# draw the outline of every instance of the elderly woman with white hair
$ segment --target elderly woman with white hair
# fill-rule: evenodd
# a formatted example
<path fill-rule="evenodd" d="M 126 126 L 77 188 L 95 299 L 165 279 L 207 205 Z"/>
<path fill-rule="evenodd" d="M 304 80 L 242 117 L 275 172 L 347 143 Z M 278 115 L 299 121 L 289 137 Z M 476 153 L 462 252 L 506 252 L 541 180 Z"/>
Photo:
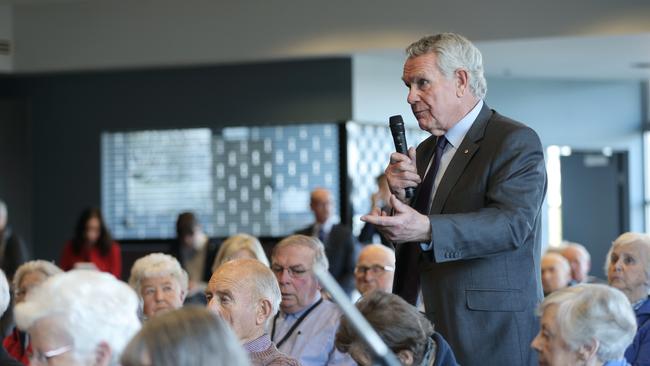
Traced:
<path fill-rule="evenodd" d="M 59 267 L 50 262 L 42 260 L 34 260 L 25 263 L 18 267 L 13 278 L 14 304 L 16 305 L 22 303 L 29 292 L 48 278 L 52 276 L 63 272 Z M 11 356 L 20 361 L 25 365 L 29 364 L 28 355 L 31 351 L 28 338 L 24 332 L 15 327 L 11 334 L 7 335 L 3 342 L 3 346 Z"/>
<path fill-rule="evenodd" d="M 584 284 L 558 290 L 545 298 L 539 308 L 541 315 L 541 328 L 531 345 L 539 354 L 539 365 L 558 366 L 570 365 L 593 366 L 622 366 L 629 365 L 623 357 L 626 348 L 634 337 L 636 326 L 634 315 L 624 294 L 606 285 Z"/>
<path fill-rule="evenodd" d="M 161 253 L 152 253 L 137 260 L 132 267 L 129 283 L 139 296 L 141 300 L 142 310 L 144 319 L 149 319 L 162 313 L 182 307 L 188 290 L 188 274 L 181 266 L 177 259 L 172 256 Z"/>
<path fill-rule="evenodd" d="M 650 235 L 646 234 L 628 232 L 619 236 L 613 243 L 608 253 L 605 268 L 607 272 L 609 285 L 622 291 L 628 299 L 635 313 L 637 322 L 637 330 L 635 338 L 625 353 L 626 358 L 632 365 L 650 365 L 650 301 L 648 301 L 648 295 L 650 288 Z"/>
<path fill-rule="evenodd" d="M 31 365 L 100 366 L 117 366 L 122 352 L 128 341 L 140 328 L 140 322 L 137 316 L 138 298 L 134 291 L 126 284 L 107 273 L 85 270 L 73 270 L 49 278 L 29 293 L 25 301 L 15 307 L 15 316 L 18 327 L 28 332 L 32 343 Z"/>

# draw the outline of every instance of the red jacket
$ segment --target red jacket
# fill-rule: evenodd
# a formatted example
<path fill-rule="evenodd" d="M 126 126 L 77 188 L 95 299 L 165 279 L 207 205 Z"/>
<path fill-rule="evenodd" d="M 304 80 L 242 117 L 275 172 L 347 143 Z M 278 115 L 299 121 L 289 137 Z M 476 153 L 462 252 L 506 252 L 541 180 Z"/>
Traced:
<path fill-rule="evenodd" d="M 23 364 L 27 366 L 29 365 L 29 360 L 28 356 L 31 352 L 31 344 L 28 344 L 26 349 L 23 344 L 26 339 L 26 335 L 18 330 L 18 328 L 14 328 L 11 334 L 4 338 L 3 345 L 9 355 L 19 361 Z"/>
<path fill-rule="evenodd" d="M 73 251 L 72 246 L 72 242 L 68 241 L 65 245 L 61 256 L 60 267 L 65 271 L 67 271 L 74 268 L 75 263 L 84 262 L 92 262 L 100 271 L 112 273 L 116 278 L 120 279 L 122 266 L 120 245 L 116 242 L 112 242 L 112 243 L 109 253 L 105 256 L 101 254 L 99 248 L 94 246 L 90 248 L 84 248 L 81 253 L 78 254 Z"/>

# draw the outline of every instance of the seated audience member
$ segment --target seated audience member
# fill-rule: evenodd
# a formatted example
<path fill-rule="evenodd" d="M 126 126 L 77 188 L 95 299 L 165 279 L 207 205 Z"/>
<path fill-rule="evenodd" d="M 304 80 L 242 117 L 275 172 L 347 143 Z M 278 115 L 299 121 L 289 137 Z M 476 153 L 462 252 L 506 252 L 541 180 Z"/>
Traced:
<path fill-rule="evenodd" d="M 313 213 L 315 221 L 314 223 L 296 232 L 298 234 L 317 237 L 323 243 L 326 255 L 330 265 L 329 271 L 345 291 L 349 294 L 354 290 L 354 269 L 356 258 L 358 252 L 356 240 L 351 231 L 348 227 L 342 224 L 336 224 L 337 220 L 333 214 L 333 200 L 330 192 L 324 188 L 316 188 L 311 192 L 310 201 L 310 208 Z"/>
<path fill-rule="evenodd" d="M 391 208 L 389 203 L 391 194 L 385 174 L 381 173 L 376 179 L 377 186 L 378 190 L 371 195 L 371 212 L 377 208 L 386 212 L 390 212 Z M 384 245 L 392 247 L 392 243 L 377 230 L 376 226 L 370 223 L 365 223 L 358 237 L 358 241 L 363 244 L 375 243 L 379 241 Z"/>
<path fill-rule="evenodd" d="M 15 311 L 16 321 L 19 328 L 28 332 L 32 347 L 31 364 L 39 364 L 77 366 L 117 366 L 121 353 L 128 341 L 140 329 L 140 322 L 137 316 L 138 306 L 138 297 L 128 285 L 109 274 L 86 270 L 73 270 L 68 272 L 52 276 L 30 292 L 25 301 L 17 305 Z"/>
<path fill-rule="evenodd" d="M 130 285 L 140 297 L 142 303 L 143 319 L 149 319 L 164 312 L 182 307 L 188 288 L 188 276 L 185 270 L 182 269 L 178 261 L 173 257 L 169 255 L 160 253 L 152 253 L 137 260 L 132 267 L 129 282 Z"/>
<path fill-rule="evenodd" d="M 197 366 L 222 365 L 245 366 L 249 365 L 246 355 L 236 337 L 225 322 L 212 312 L 207 309 L 196 306 L 189 306 L 180 309 L 171 311 L 151 319 L 144 324 L 142 328 L 129 343 L 123 353 L 121 359 L 121 366 Z"/>
<path fill-rule="evenodd" d="M 277 314 L 281 298 L 281 293 L 273 273 L 268 267 L 256 259 L 244 258 L 226 262 L 217 268 L 213 274 L 206 291 L 206 297 L 208 301 L 208 308 L 217 312 L 222 318 L 228 322 L 248 353 L 252 366 L 281 365 L 300 365 L 296 360 L 280 352 L 273 343 L 265 330 L 273 318 Z"/>
<path fill-rule="evenodd" d="M 541 259 L 541 275 L 543 291 L 545 296 L 559 289 L 569 286 L 571 279 L 571 271 L 569 263 L 561 254 L 554 252 L 546 252 Z"/>
<path fill-rule="evenodd" d="M 104 222 L 101 212 L 98 208 L 87 208 L 82 213 L 77 222 L 73 239 L 67 242 L 63 249 L 60 261 L 61 268 L 65 271 L 73 269 L 94 269 L 105 272 L 109 272 L 119 279 L 121 276 L 121 250 L 119 244 L 111 239 L 109 231 Z"/>
<path fill-rule="evenodd" d="M 24 241 L 8 224 L 8 210 L 6 204 L 0 198 L 0 267 L 5 273 L 8 278 L 12 279 L 17 268 L 26 261 L 28 260 L 29 256 L 27 248 Z"/>
<path fill-rule="evenodd" d="M 22 303 L 31 290 L 46 280 L 47 278 L 57 274 L 62 273 L 61 269 L 52 263 L 41 260 L 34 260 L 22 264 L 16 271 L 12 282 L 14 291 L 14 305 Z M 11 356 L 20 361 L 25 365 L 29 365 L 29 361 L 28 356 L 31 351 L 28 338 L 24 332 L 15 327 L 12 332 L 4 339 L 3 344 L 5 348 Z"/>
<path fill-rule="evenodd" d="M 572 284 L 587 283 L 598 283 L 602 281 L 593 276 L 589 276 L 589 272 L 591 268 L 591 258 L 589 253 L 583 245 L 576 243 L 565 241 L 563 243 L 563 247 L 561 253 L 569 262 L 571 269 Z"/>
<path fill-rule="evenodd" d="M 636 327 L 634 316 L 624 295 L 619 291 L 605 285 L 593 284 L 583 284 L 558 290 L 545 298 L 539 308 L 541 328 L 530 346 L 538 352 L 540 365 L 557 366 L 575 365 L 614 366 L 624 366 L 628 364 L 623 357 L 624 351 L 633 339 Z"/>
<path fill-rule="evenodd" d="M 231 236 L 221 243 L 212 266 L 212 273 L 222 264 L 230 260 L 245 258 L 257 259 L 268 267 L 270 264 L 261 244 L 257 238 L 247 234 L 242 233 Z"/>
<path fill-rule="evenodd" d="M 6 204 L 0 198 L 0 267 L 5 273 L 9 280 L 11 281 L 18 266 L 26 262 L 29 258 L 28 250 L 24 241 L 8 224 L 9 214 Z M 13 326 L 13 316 L 12 307 L 9 307 L 0 318 L 0 334 L 7 334 Z"/>
<path fill-rule="evenodd" d="M 395 254 L 393 250 L 381 244 L 372 244 L 364 247 L 361 252 L 354 271 L 356 288 L 363 297 L 371 291 L 378 290 L 390 293 L 392 290 L 395 267 Z"/>
<path fill-rule="evenodd" d="M 629 232 L 621 235 L 614 241 L 607 256 L 606 267 L 609 285 L 622 291 L 627 298 L 636 316 L 637 324 L 637 330 L 636 335 L 632 343 L 625 352 L 625 357 L 632 365 L 650 365 L 650 301 L 648 301 L 648 293 L 650 289 L 650 235 Z"/>
<path fill-rule="evenodd" d="M 4 271 L 0 270 L 0 317 L 6 311 L 9 306 L 10 302 L 10 297 L 9 285 L 6 277 Z M 0 347 L 0 366 L 21 366 L 22 364 L 7 352 L 4 347 Z"/>
<path fill-rule="evenodd" d="M 313 267 L 317 264 L 325 268 L 329 267 L 323 244 L 317 238 L 303 235 L 292 235 L 279 242 L 273 249 L 271 260 L 271 269 L 274 273 L 279 285 L 282 297 L 279 314 L 271 322 L 271 339 L 279 350 L 297 359 L 303 366 L 322 365 L 355 365 L 348 355 L 338 352 L 334 346 L 334 336 L 339 324 L 341 313 L 335 304 L 321 297 L 321 287 L 313 271 Z"/>
<path fill-rule="evenodd" d="M 210 278 L 212 273 L 212 266 L 216 252 L 216 245 L 211 242 L 208 237 L 203 231 L 196 216 L 191 212 L 183 212 L 178 217 L 176 225 L 177 238 L 171 250 L 171 254 L 177 258 L 183 269 L 187 271 L 189 277 L 188 298 L 185 302 L 201 304 L 205 305 L 204 292 L 207 282 Z"/>
<path fill-rule="evenodd" d="M 443 366 L 453 366 L 457 365 L 455 357 L 448 344 L 441 335 L 434 331 L 434 327 L 425 316 L 399 296 L 381 291 L 373 291 L 361 298 L 356 305 L 358 309 L 390 349 L 396 354 L 402 365 Z M 347 319 L 343 317 L 339 328 L 336 334 L 336 347 L 343 352 L 349 353 L 358 365 L 376 365 L 371 352 Z"/>

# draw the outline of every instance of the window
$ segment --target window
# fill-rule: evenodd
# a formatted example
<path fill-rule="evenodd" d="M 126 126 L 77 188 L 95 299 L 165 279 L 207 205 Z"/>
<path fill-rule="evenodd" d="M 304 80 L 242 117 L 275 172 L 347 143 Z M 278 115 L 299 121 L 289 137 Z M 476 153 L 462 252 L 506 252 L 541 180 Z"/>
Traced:
<path fill-rule="evenodd" d="M 339 162 L 338 125 L 330 123 L 304 125 L 225 128 L 218 135 L 209 129 L 197 129 L 104 133 L 102 137 L 102 204 L 107 223 L 117 239 L 173 238 L 175 234 L 175 219 L 180 212 L 189 210 L 196 213 L 208 235 L 220 237 L 242 232 L 258 236 L 284 236 L 312 222 L 313 218 L 309 209 L 309 194 L 312 189 L 319 186 L 327 188 L 332 192 L 336 213 L 339 200 Z"/>

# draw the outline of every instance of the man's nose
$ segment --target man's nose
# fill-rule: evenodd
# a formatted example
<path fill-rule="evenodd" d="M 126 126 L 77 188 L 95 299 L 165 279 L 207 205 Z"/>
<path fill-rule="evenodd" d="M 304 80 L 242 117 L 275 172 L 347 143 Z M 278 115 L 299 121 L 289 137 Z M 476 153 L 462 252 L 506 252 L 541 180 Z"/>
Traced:
<path fill-rule="evenodd" d="M 409 92 L 407 97 L 407 101 L 409 104 L 413 104 L 419 101 L 420 100 L 418 90 L 413 86 L 409 88 Z"/>

